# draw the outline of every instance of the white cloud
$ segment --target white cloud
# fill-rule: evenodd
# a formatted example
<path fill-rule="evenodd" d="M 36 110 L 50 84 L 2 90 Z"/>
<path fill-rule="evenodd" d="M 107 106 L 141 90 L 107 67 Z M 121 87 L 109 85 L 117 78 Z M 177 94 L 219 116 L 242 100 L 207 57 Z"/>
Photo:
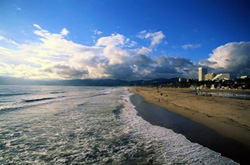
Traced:
<path fill-rule="evenodd" d="M 44 78 L 56 79 L 75 78 L 101 78 L 111 76 L 105 72 L 105 68 L 109 65 L 114 65 L 121 64 L 129 55 L 128 51 L 116 46 L 122 45 L 129 41 L 123 35 L 117 34 L 113 34 L 107 37 L 103 37 L 98 40 L 97 46 L 87 46 L 68 41 L 63 37 L 69 33 L 65 27 L 59 34 L 50 32 L 41 28 L 38 24 L 33 25 L 38 29 L 33 32 L 39 36 L 40 42 L 22 44 L 15 50 L 4 48 L 0 50 L 0 55 L 3 55 L 2 58 L 6 64 L 4 69 L 6 75 L 11 75 L 17 77 L 35 78 L 39 79 Z"/>
<path fill-rule="evenodd" d="M 33 26 L 41 30 L 42 29 L 39 25 L 35 24 L 33 24 Z"/>
<path fill-rule="evenodd" d="M 196 49 L 201 47 L 201 44 L 186 44 L 181 47 L 186 50 L 189 49 Z"/>
<path fill-rule="evenodd" d="M 160 43 L 165 36 L 162 31 L 158 31 L 160 32 L 151 33 L 151 35 L 150 35 L 152 38 L 151 46 L 153 46 Z"/>
<path fill-rule="evenodd" d="M 19 46 L 15 48 L 0 47 L 0 54 L 1 60 L 0 65 L 1 75 L 10 75 L 16 77 L 22 77 L 36 79 L 58 79 L 91 78 L 106 78 L 104 77 L 126 79 L 128 80 L 135 79 L 168 78 L 183 75 L 189 76 L 186 70 L 194 71 L 198 67 L 188 60 L 183 58 L 177 58 L 166 56 L 151 58 L 145 55 L 153 51 L 151 47 L 130 48 L 130 45 L 136 45 L 136 43 L 120 34 L 113 34 L 109 36 L 99 38 L 95 46 L 88 46 L 70 41 L 64 38 L 69 32 L 65 27 L 60 33 L 51 33 L 47 30 L 45 30 L 38 25 L 34 24 L 35 29 L 34 33 L 38 36 L 39 41 L 31 43 L 19 44 Z M 164 35 L 160 32 L 153 33 L 141 32 L 144 33 L 144 37 L 151 39 L 153 45 L 160 43 Z M 4 37 L 0 37 L 1 41 L 5 39 Z"/>
<path fill-rule="evenodd" d="M 103 32 L 99 30 L 95 29 L 94 32 L 95 35 L 101 35 Z"/>
<path fill-rule="evenodd" d="M 144 30 L 140 32 L 139 33 L 137 36 L 138 38 L 143 39 L 151 39 L 151 45 L 150 43 L 151 47 L 152 47 L 160 43 L 161 43 L 162 40 L 165 36 L 162 31 L 160 31 L 152 33 L 148 32 L 148 34 L 146 30 Z"/>
<path fill-rule="evenodd" d="M 140 47 L 142 48 L 138 49 L 137 54 L 143 54 L 144 55 L 149 53 L 152 52 L 152 49 L 150 49 L 146 47 Z"/>
<path fill-rule="evenodd" d="M 62 37 L 66 34 L 64 30 L 63 34 L 54 34 L 50 33 L 46 30 L 42 29 L 39 25 L 34 24 L 34 27 L 39 28 L 33 32 L 42 38 L 39 38 L 41 42 L 37 42 L 22 44 L 16 49 L 0 49 L 0 56 L 9 67 L 6 67 L 5 72 L 8 75 L 12 75 L 16 77 L 23 77 L 40 79 L 41 78 L 47 78 L 56 79 L 65 78 L 61 72 L 50 73 L 46 73 L 43 71 L 47 68 L 50 68 L 57 65 L 66 63 L 69 67 L 68 69 L 73 73 L 74 69 L 80 72 L 86 71 L 86 67 L 79 67 L 79 65 L 73 66 L 74 64 L 70 62 L 73 59 L 79 57 L 84 56 L 90 52 L 94 52 L 91 54 L 97 54 L 101 48 L 90 47 L 78 44 L 67 40 Z M 89 75 L 83 74 L 81 78 Z M 23 67 L 23 65 L 28 66 L 30 67 Z M 32 73 L 33 74 L 23 74 L 26 73 Z M 68 71 L 63 73 L 69 73 Z"/>
<path fill-rule="evenodd" d="M 16 8 L 17 11 L 20 11 L 23 10 L 19 7 Z"/>
<path fill-rule="evenodd" d="M 232 42 L 224 45 L 220 46 L 213 50 L 213 51 L 208 59 L 200 62 L 202 65 L 206 65 L 210 67 L 219 71 L 235 73 L 233 74 L 238 75 L 248 74 L 248 76 L 250 72 L 250 42 Z"/>
<path fill-rule="evenodd" d="M 113 45 L 115 46 L 120 45 L 124 45 L 125 41 L 125 37 L 123 35 L 119 34 L 112 34 L 112 35 L 107 37 L 103 37 L 99 39 L 98 40 L 96 44 L 96 46 L 104 46 Z"/>
<path fill-rule="evenodd" d="M 61 35 L 66 36 L 68 35 L 69 31 L 65 28 L 64 27 L 61 31 Z"/>

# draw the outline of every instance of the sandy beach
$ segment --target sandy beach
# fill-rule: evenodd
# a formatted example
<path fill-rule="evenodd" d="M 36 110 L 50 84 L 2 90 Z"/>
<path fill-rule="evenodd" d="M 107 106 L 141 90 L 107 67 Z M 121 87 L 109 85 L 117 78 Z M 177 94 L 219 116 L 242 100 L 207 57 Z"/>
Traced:
<path fill-rule="evenodd" d="M 245 145 L 250 150 L 250 100 L 244 100 L 229 98 L 212 97 L 198 96 L 190 92 L 195 91 L 191 89 L 161 88 L 158 89 L 154 88 L 150 88 L 134 87 L 129 89 L 132 92 L 143 96 L 146 102 L 154 104 L 164 108 L 170 111 L 178 114 L 184 117 L 188 118 L 209 128 L 213 130 L 223 136 L 237 141 Z"/>

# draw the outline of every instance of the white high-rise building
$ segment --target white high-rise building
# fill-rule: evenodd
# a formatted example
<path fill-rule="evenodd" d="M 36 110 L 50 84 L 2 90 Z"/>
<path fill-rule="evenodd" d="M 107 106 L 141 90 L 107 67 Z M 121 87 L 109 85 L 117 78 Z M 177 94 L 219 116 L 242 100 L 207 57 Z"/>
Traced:
<path fill-rule="evenodd" d="M 211 80 L 213 81 L 226 80 L 230 80 L 230 74 L 228 73 L 222 73 L 217 75 Z"/>
<path fill-rule="evenodd" d="M 205 68 L 199 67 L 198 72 L 198 77 L 199 81 L 204 81 L 205 80 L 205 76 L 207 73 L 207 69 Z"/>

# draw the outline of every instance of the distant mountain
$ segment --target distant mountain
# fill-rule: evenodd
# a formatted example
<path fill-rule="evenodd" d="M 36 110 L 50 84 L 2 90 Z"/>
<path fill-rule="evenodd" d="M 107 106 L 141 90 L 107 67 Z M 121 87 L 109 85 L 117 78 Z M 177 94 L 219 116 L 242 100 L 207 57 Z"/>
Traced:
<path fill-rule="evenodd" d="M 65 80 L 49 81 L 44 84 L 45 85 L 64 85 L 69 86 L 67 85 L 78 86 L 118 86 L 125 85 L 129 82 L 126 81 L 114 79 L 88 79 L 80 80 L 82 79 L 77 79 L 75 80 Z"/>
<path fill-rule="evenodd" d="M 129 81 L 122 80 L 116 79 L 83 79 L 63 80 L 48 80 L 50 81 L 42 80 L 33 80 L 18 78 L 4 76 L 0 76 L 0 85 L 56 85 L 75 86 L 116 86 L 135 85 L 139 85 L 156 83 L 173 82 L 177 82 L 179 78 L 165 79 L 143 80 Z"/>
<path fill-rule="evenodd" d="M 36 80 L 28 80 L 20 78 L 9 77 L 5 76 L 0 76 L 0 85 L 38 85 L 40 81 L 38 80 L 34 81 Z"/>
<path fill-rule="evenodd" d="M 139 85 L 148 84 L 161 83 L 176 82 L 178 82 L 178 78 L 173 78 L 169 79 L 158 79 L 148 80 L 144 80 L 130 81 L 129 84 Z"/>

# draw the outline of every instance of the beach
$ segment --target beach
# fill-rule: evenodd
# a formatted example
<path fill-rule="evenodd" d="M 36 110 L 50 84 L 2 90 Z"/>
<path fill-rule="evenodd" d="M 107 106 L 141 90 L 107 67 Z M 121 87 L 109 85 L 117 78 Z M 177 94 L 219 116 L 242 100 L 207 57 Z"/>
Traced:
<path fill-rule="evenodd" d="M 250 100 L 235 99 L 231 98 L 211 97 L 202 96 L 193 94 L 194 89 L 170 88 L 154 88 L 134 87 L 129 89 L 132 92 L 143 96 L 146 102 L 154 104 L 164 108 L 172 112 L 180 115 L 189 119 L 193 121 L 201 124 L 209 128 L 224 137 L 232 139 L 241 143 L 249 149 L 250 149 Z"/>

